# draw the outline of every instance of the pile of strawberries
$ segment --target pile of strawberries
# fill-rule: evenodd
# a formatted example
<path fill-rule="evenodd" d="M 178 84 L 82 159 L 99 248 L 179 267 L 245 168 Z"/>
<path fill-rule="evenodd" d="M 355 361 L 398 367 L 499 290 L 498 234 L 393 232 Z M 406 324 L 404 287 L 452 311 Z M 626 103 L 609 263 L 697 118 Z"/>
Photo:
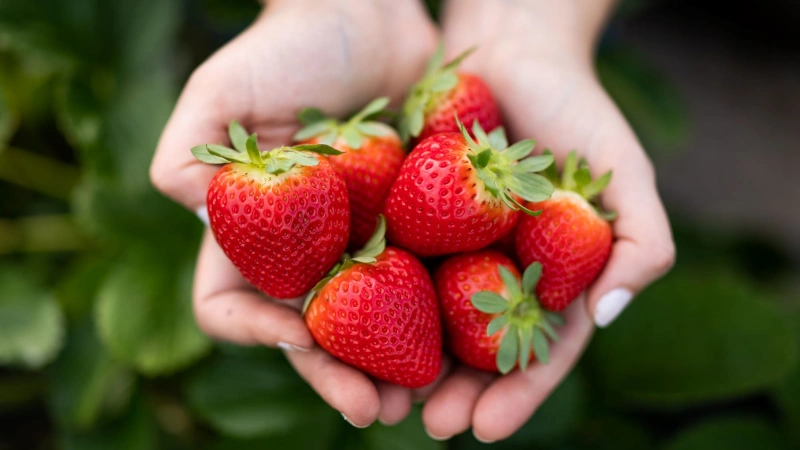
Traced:
<path fill-rule="evenodd" d="M 344 123 L 324 116 L 318 109 L 306 109 L 299 114 L 304 127 L 295 136 L 298 145 L 261 151 L 255 138 L 234 121 L 229 128 L 232 148 L 210 144 L 191 149 L 199 161 L 223 165 L 211 182 L 207 197 L 211 230 L 225 253 L 250 283 L 267 295 L 281 300 L 307 296 L 302 314 L 317 343 L 329 353 L 379 379 L 414 388 L 434 382 L 441 368 L 443 340 L 451 354 L 471 367 L 505 373 L 518 366 L 524 371 L 532 358 L 547 363 L 549 342 L 559 339 L 555 328 L 564 324 L 560 312 L 596 278 L 609 257 L 612 239 L 609 215 L 600 212 L 593 202 L 610 180 L 610 172 L 593 180 L 586 163 L 571 152 L 559 173 L 549 151 L 534 156 L 532 139 L 508 145 L 501 123 L 500 110 L 486 84 L 476 76 L 457 71 L 461 57 L 443 66 L 438 55 L 422 80 L 412 88 L 399 116 L 398 131 L 380 120 L 389 100 L 378 98 Z"/>

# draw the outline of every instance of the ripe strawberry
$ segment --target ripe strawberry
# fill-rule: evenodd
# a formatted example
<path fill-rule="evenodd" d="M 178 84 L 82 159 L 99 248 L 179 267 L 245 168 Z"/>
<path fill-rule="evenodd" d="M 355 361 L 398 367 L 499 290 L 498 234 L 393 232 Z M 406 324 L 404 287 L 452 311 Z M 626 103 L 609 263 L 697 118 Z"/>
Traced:
<path fill-rule="evenodd" d="M 439 374 L 442 357 L 442 337 L 435 291 L 427 271 L 413 255 L 397 248 L 387 247 L 384 238 L 385 222 L 381 216 L 376 232 L 363 249 L 351 258 L 346 255 L 341 264 L 334 268 L 329 277 L 320 282 L 306 304 L 305 321 L 317 343 L 329 353 L 377 378 L 409 388 L 421 387 L 434 381 Z"/>
<path fill-rule="evenodd" d="M 387 220 L 389 241 L 424 257 L 476 250 L 487 246 L 511 230 L 518 220 L 517 211 L 521 209 L 531 214 L 536 214 L 520 205 L 517 196 L 529 201 L 541 201 L 549 198 L 553 188 L 548 180 L 534 172 L 541 171 L 553 163 L 552 154 L 526 158 L 536 145 L 532 140 L 520 141 L 509 148 L 501 127 L 488 135 L 477 123 L 472 127 L 478 142 L 472 139 L 461 123 L 457 121 L 462 133 L 441 133 L 423 140 L 407 157 L 391 189 L 384 211 Z"/>
<path fill-rule="evenodd" d="M 443 49 L 441 46 L 432 60 L 423 78 L 412 87 L 403 107 L 398 129 L 403 140 L 407 141 L 412 137 L 416 137 L 418 141 L 435 134 L 445 132 L 458 132 L 459 128 L 453 118 L 457 116 L 470 127 L 476 120 L 484 130 L 490 131 L 502 125 L 499 109 L 491 91 L 481 78 L 476 75 L 456 71 L 459 65 L 474 49 L 468 50 L 447 64 L 442 65 Z"/>
<path fill-rule="evenodd" d="M 587 165 L 577 161 L 577 155 L 573 151 L 566 159 L 561 181 L 554 164 L 545 174 L 557 186 L 551 199 L 542 202 L 530 203 L 529 207 L 544 211 L 538 218 L 522 218 L 516 232 L 516 247 L 520 262 L 524 265 L 538 260 L 544 267 L 542 279 L 537 288 L 537 294 L 543 306 L 552 311 L 561 311 L 595 280 L 605 265 L 609 257 L 613 240 L 611 227 L 608 221 L 613 219 L 613 214 L 600 213 L 591 202 L 610 182 L 611 170 L 593 181 Z"/>
<path fill-rule="evenodd" d="M 378 216 L 382 210 L 390 188 L 399 171 L 406 153 L 396 132 L 388 125 L 368 119 L 381 112 L 389 102 L 388 98 L 381 98 L 372 102 L 346 122 L 340 122 L 325 117 L 321 111 L 314 109 L 307 109 L 301 112 L 301 120 L 306 126 L 295 135 L 295 140 L 305 144 L 315 144 L 319 143 L 329 145 L 344 153 L 330 160 L 335 171 L 344 180 L 348 190 L 351 209 L 351 230 L 349 248 L 358 249 L 362 247 L 374 232 Z"/>
<path fill-rule="evenodd" d="M 266 153 L 259 151 L 255 134 L 248 137 L 245 130 L 235 121 L 230 126 L 230 139 L 236 149 L 211 144 L 194 147 L 191 152 L 201 161 L 212 164 L 225 164 L 212 179 L 206 198 L 211 229 L 217 241 L 227 256 L 249 282 L 266 294 L 281 300 L 305 295 L 337 262 L 345 249 L 349 233 L 350 211 L 345 183 L 334 171 L 327 159 L 317 154 L 335 155 L 340 152 L 326 145 L 312 145 L 278 148 Z"/>
<path fill-rule="evenodd" d="M 520 287 L 520 275 L 512 260 L 496 251 L 485 250 L 452 257 L 444 262 L 435 273 L 435 281 L 447 334 L 448 348 L 465 364 L 483 370 L 507 373 L 519 363 L 520 369 L 525 370 L 531 357 L 532 348 L 539 361 L 547 364 L 549 357 L 547 336 L 556 341 L 558 337 L 550 324 L 563 325 L 563 319 L 558 315 L 541 309 L 533 292 L 541 271 L 540 263 L 531 264 L 522 277 L 522 287 Z"/>

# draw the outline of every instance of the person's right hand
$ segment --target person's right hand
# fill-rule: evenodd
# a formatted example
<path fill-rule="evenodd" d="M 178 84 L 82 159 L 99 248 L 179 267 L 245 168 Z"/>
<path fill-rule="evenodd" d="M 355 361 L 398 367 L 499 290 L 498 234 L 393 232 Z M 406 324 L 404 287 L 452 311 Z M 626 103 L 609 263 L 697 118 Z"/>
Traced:
<path fill-rule="evenodd" d="M 298 127 L 297 114 L 303 107 L 316 106 L 332 117 L 356 111 L 375 97 L 388 96 L 398 102 L 410 85 L 419 78 L 436 45 L 436 31 L 418 0 L 272 0 L 253 25 L 200 66 L 191 76 L 162 135 L 151 168 L 151 181 L 161 191 L 203 217 L 208 183 L 218 168 L 198 162 L 189 151 L 195 145 L 209 143 L 227 144 L 227 124 L 235 118 L 251 132 L 257 133 L 262 149 L 289 144 Z M 244 280 L 222 251 L 209 231 L 204 236 L 196 270 L 194 290 L 194 310 L 200 328 L 212 337 L 241 344 L 275 346 L 284 349 L 290 362 L 324 399 L 356 426 L 365 427 L 378 418 L 385 423 L 396 423 L 405 417 L 411 406 L 411 392 L 383 382 L 375 383 L 360 371 L 342 363 L 316 346 L 298 311 L 299 302 L 274 301 L 265 297 Z"/>

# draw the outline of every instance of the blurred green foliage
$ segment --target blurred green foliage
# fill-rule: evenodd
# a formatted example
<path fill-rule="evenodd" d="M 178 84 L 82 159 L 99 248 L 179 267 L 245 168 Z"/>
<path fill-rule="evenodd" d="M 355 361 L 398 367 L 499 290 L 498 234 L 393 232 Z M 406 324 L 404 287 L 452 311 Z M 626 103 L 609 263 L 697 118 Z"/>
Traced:
<path fill-rule="evenodd" d="M 256 448 L 301 449 L 469 449 L 486 447 L 465 434 L 446 444 L 427 439 L 417 409 L 406 422 L 392 428 L 377 424 L 363 431 L 350 427 L 305 385 L 277 351 L 210 343 L 194 325 L 190 304 L 192 269 L 201 226 L 191 214 L 159 195 L 148 183 L 147 169 L 152 152 L 182 83 L 193 66 L 246 25 L 258 9 L 252 0 L 188 2 L 173 0 L 110 1 L 106 0 L 0 0 L 0 349 L 0 449 L 186 449 L 233 450 Z M 674 272 L 642 294 L 615 326 L 598 332 L 581 363 L 516 435 L 491 447 L 502 449 L 781 449 L 800 445 L 800 370 L 797 347 L 800 316 L 791 279 L 792 260 L 771 242 L 746 236 L 721 236 L 680 220 L 675 224 L 680 263 Z M 642 57 L 612 41 L 604 44 L 598 67 L 601 78 L 651 150 L 678 148 L 689 121 L 674 90 Z"/>

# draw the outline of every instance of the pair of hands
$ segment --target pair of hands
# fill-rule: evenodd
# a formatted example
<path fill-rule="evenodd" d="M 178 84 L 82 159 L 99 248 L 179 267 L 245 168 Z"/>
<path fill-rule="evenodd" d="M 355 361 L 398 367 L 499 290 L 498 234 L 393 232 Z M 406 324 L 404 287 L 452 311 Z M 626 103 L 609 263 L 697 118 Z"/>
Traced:
<path fill-rule="evenodd" d="M 326 401 L 356 427 L 367 426 L 377 419 L 387 424 L 398 423 L 408 414 L 413 400 L 424 400 L 423 419 L 428 434 L 441 440 L 472 428 L 478 440 L 487 442 L 506 438 L 522 426 L 579 359 L 596 325 L 608 325 L 635 294 L 668 270 L 674 260 L 674 248 L 665 212 L 656 191 L 653 168 L 627 123 L 600 85 L 592 69 L 593 41 L 611 4 L 608 0 L 485 2 L 474 0 L 449 0 L 443 14 L 443 37 L 427 16 L 420 0 L 272 0 L 254 24 L 198 68 L 189 80 L 164 131 L 151 168 L 152 182 L 163 192 L 203 216 L 208 183 L 217 169 L 196 161 L 189 150 L 199 143 L 227 143 L 227 125 L 233 117 L 258 136 L 262 149 L 288 144 L 297 128 L 297 111 L 311 105 L 335 116 L 345 116 L 378 96 L 390 96 L 398 106 L 408 88 L 420 77 L 441 36 L 450 57 L 477 43 L 481 46 L 461 67 L 483 77 L 497 96 L 511 138 L 536 137 L 540 149 L 551 147 L 559 164 L 570 149 L 578 149 L 597 174 L 614 169 L 613 180 L 603 194 L 604 208 L 619 213 L 614 225 L 615 241 L 607 267 L 585 296 L 565 310 L 567 325 L 560 330 L 561 342 L 554 345 L 549 365 L 534 364 L 526 370 L 499 377 L 445 360 L 441 376 L 434 384 L 414 391 L 372 379 L 317 348 L 298 311 L 300 302 L 268 301 L 239 275 L 207 230 L 201 246 L 194 285 L 194 309 L 200 328 L 213 337 L 242 344 L 281 347 L 296 370 Z"/>

